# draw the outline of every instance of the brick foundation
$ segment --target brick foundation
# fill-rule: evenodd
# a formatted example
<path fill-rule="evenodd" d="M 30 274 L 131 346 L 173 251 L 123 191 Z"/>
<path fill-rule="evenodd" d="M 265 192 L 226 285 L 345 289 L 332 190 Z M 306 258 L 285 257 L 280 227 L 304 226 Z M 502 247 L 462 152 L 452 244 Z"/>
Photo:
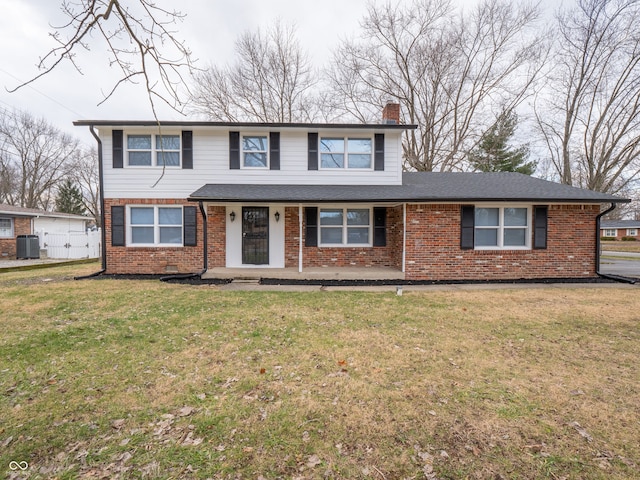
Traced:
<path fill-rule="evenodd" d="M 586 278 L 595 276 L 595 250 L 596 246 L 595 219 L 599 212 L 599 205 L 550 205 L 548 212 L 548 249 L 536 250 L 460 250 L 460 205 L 407 205 L 406 278 L 420 280 L 469 280 L 557 278 Z"/>
<path fill-rule="evenodd" d="M 105 199 L 105 207 L 104 224 L 106 239 L 107 261 L 107 274 L 159 274 L 192 273 L 200 272 L 203 266 L 202 225 L 202 219 L 200 213 L 196 216 L 197 220 L 198 242 L 197 246 L 191 247 L 114 247 L 111 243 L 111 206 L 118 205 L 124 206 L 129 205 L 195 205 L 184 200 L 168 199 Z"/>
<path fill-rule="evenodd" d="M 308 267 L 389 267 L 401 269 L 402 257 L 402 206 L 387 208 L 387 244 L 383 247 L 303 247 L 303 268 Z M 295 212 L 287 212 L 287 221 L 289 217 L 289 213 L 295 226 L 286 224 L 287 243 L 285 252 L 286 266 L 298 266 L 298 213 L 296 208 Z M 289 241 L 293 236 L 296 241 Z M 303 233 L 306 226 L 303 224 Z"/>
<path fill-rule="evenodd" d="M 460 204 L 407 204 L 405 276 L 406 280 L 469 280 L 559 278 L 587 278 L 595 276 L 595 254 L 596 242 L 595 219 L 599 212 L 599 205 L 550 205 L 548 211 L 548 235 L 547 250 L 461 250 L 460 245 Z M 105 229 L 107 244 L 107 273 L 165 274 L 198 272 L 203 268 L 202 219 L 198 211 L 198 246 L 192 247 L 111 247 L 111 221 L 109 213 L 111 205 L 194 205 L 184 200 L 123 199 L 107 199 L 106 204 Z M 390 267 L 400 270 L 402 266 L 403 226 L 403 206 L 387 207 L 387 244 L 383 247 L 348 248 L 303 247 L 303 267 Z M 208 268 L 226 267 L 226 210 L 224 206 L 208 206 L 207 214 Z M 285 231 L 285 267 L 294 268 L 299 264 L 299 226 L 298 207 L 285 207 L 284 211 Z M 15 255 L 15 240 L 13 240 L 13 255 Z"/>

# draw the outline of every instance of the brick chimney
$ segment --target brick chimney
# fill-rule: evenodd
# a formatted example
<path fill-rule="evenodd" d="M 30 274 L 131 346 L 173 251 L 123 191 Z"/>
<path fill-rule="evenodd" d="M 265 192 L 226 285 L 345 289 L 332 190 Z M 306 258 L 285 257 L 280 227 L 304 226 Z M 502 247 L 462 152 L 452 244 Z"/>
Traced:
<path fill-rule="evenodd" d="M 400 124 L 400 104 L 389 100 L 383 109 L 382 114 L 382 124 Z"/>

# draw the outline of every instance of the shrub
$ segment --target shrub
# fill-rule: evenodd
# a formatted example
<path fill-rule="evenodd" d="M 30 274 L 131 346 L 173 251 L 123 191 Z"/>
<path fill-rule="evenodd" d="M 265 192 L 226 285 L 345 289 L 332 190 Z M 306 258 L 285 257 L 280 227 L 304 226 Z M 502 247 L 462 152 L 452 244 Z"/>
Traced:
<path fill-rule="evenodd" d="M 601 236 L 601 241 L 616 241 L 616 238 L 614 237 L 607 237 L 603 236 L 602 238 Z"/>
<path fill-rule="evenodd" d="M 626 236 L 621 238 L 622 241 L 637 241 L 636 237 Z"/>

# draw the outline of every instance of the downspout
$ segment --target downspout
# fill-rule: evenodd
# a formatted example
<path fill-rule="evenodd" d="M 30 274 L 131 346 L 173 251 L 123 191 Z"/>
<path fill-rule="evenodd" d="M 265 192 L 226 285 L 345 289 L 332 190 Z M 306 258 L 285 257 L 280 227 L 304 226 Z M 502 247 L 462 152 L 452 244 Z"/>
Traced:
<path fill-rule="evenodd" d="M 605 215 L 613 211 L 617 206 L 617 205 L 614 201 L 609 208 L 597 215 L 596 220 L 596 247 L 595 258 L 596 274 L 601 277 L 621 282 L 627 282 L 625 283 L 635 284 L 636 280 L 621 276 L 615 275 L 605 274 L 600 272 L 600 265 L 601 243 L 600 236 L 601 218 Z"/>
<path fill-rule="evenodd" d="M 101 220 L 101 270 L 85 276 L 74 277 L 75 280 L 79 280 L 98 276 L 104 273 L 107 269 L 106 250 L 106 239 L 105 218 L 104 186 L 103 173 L 103 145 L 99 137 L 95 131 L 94 126 L 90 124 L 90 132 L 97 142 L 99 179 L 99 196 Z"/>

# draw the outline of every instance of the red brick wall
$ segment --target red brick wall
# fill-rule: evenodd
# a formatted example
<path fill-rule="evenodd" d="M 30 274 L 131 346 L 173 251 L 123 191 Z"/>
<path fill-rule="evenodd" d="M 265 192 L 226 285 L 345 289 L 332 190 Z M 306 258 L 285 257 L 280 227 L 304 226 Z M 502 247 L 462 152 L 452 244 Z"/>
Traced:
<path fill-rule="evenodd" d="M 31 234 L 31 217 L 14 217 L 13 221 L 14 237 L 10 238 L 0 238 L 0 259 L 16 259 L 16 237 L 19 235 L 27 235 Z"/>
<path fill-rule="evenodd" d="M 402 206 L 387 209 L 387 245 L 383 247 L 303 247 L 303 267 L 373 267 L 371 266 L 401 268 L 402 254 Z M 298 266 L 298 243 L 287 241 L 286 260 L 288 266 Z M 298 237 L 298 216 L 296 210 L 295 215 L 295 236 Z M 294 229 L 287 224 L 286 229 L 287 238 L 292 232 L 289 228 Z M 303 225 L 303 237 L 304 233 L 305 224 Z M 295 263 L 292 262 L 295 256 Z"/>
<path fill-rule="evenodd" d="M 208 206 L 207 211 L 207 226 L 208 248 L 208 268 L 222 267 L 226 267 L 226 208 L 223 206 Z"/>
<path fill-rule="evenodd" d="M 621 239 L 625 237 L 632 237 L 636 239 L 636 240 L 640 240 L 640 229 L 637 229 L 638 235 L 634 236 L 631 236 L 627 234 L 627 228 L 623 228 L 625 229 L 617 229 L 617 233 L 616 237 L 617 239 Z"/>
<path fill-rule="evenodd" d="M 460 205 L 412 205 L 407 206 L 406 278 L 420 280 L 449 280 L 458 279 L 469 280 L 537 278 L 578 278 L 595 276 L 595 218 L 599 212 L 599 206 L 551 205 L 548 211 L 548 248 L 543 250 L 460 250 Z"/>
<path fill-rule="evenodd" d="M 299 265 L 299 242 L 300 238 L 298 207 L 285 207 L 285 268 L 297 268 Z"/>
<path fill-rule="evenodd" d="M 111 206 L 118 205 L 124 206 L 129 205 L 187 205 L 194 206 L 194 204 L 181 199 L 105 199 L 105 225 L 107 260 L 107 274 L 158 274 L 191 273 L 201 272 L 203 265 L 202 218 L 199 211 L 197 215 L 198 245 L 193 247 L 114 247 L 111 243 Z"/>

